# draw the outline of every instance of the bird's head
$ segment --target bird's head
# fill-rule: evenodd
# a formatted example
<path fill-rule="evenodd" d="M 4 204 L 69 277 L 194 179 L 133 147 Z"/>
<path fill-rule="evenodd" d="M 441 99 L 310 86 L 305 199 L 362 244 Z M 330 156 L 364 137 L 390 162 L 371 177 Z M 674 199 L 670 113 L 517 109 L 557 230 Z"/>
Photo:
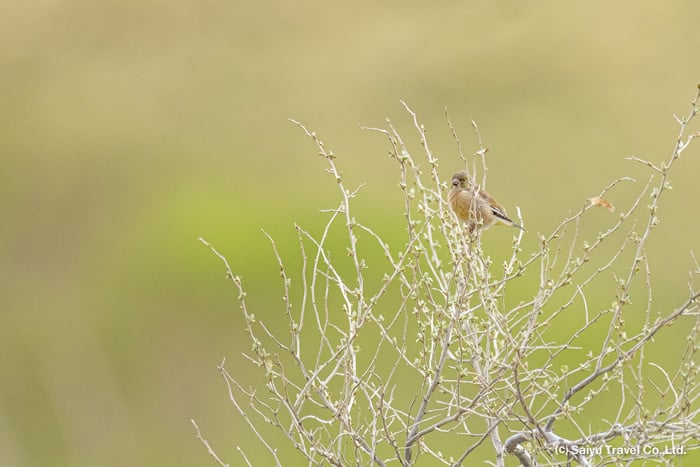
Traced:
<path fill-rule="evenodd" d="M 453 175 L 451 184 L 453 189 L 467 189 L 469 184 L 469 179 L 468 174 L 464 171 L 460 171 Z"/>

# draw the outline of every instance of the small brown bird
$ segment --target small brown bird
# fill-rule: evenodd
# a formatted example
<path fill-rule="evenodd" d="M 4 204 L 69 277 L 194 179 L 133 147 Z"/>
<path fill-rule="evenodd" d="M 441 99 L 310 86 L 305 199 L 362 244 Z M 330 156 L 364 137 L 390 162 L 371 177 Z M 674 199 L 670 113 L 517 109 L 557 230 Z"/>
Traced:
<path fill-rule="evenodd" d="M 467 223 L 471 232 L 478 226 L 481 228 L 487 228 L 495 224 L 502 224 L 526 230 L 511 220 L 503 207 L 484 190 L 479 188 L 471 183 L 467 173 L 463 171 L 454 174 L 452 178 L 452 188 L 448 196 L 450 207 L 460 220 Z"/>

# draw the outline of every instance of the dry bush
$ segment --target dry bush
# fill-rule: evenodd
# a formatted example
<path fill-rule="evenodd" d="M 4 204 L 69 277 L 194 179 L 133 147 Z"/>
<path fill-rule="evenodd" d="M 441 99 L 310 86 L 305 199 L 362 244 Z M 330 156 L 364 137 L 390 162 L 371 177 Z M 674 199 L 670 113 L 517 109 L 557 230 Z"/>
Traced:
<path fill-rule="evenodd" d="M 283 281 L 288 334 L 276 335 L 248 309 L 241 278 L 234 274 L 225 258 L 203 240 L 224 263 L 229 278 L 237 289 L 252 347 L 246 358 L 265 375 L 266 387 L 244 387 L 221 365 L 231 402 L 278 466 L 285 462 L 265 435 L 274 426 L 311 465 L 465 465 L 472 453 L 490 457 L 494 465 L 505 465 L 507 457 L 524 465 L 554 465 L 574 461 L 582 465 L 614 465 L 641 459 L 670 464 L 698 446 L 700 397 L 697 362 L 699 293 L 689 278 L 687 296 L 673 309 L 657 310 L 653 298 L 646 250 L 674 166 L 696 136 L 687 127 L 699 111 L 697 95 L 687 116 L 677 119 L 680 129 L 669 158 L 660 163 L 631 158 L 649 168 L 652 175 L 630 205 L 613 216 L 610 227 L 588 242 L 581 237 L 589 209 L 613 208 L 605 201 L 609 191 L 637 186 L 615 180 L 547 235 L 539 234 L 538 251 L 521 252 L 522 236 L 535 234 L 516 231 L 509 259 L 497 266 L 481 248 L 481 234 L 470 234 L 448 209 L 445 199 L 447 185 L 438 175 L 436 162 L 421 124 L 407 106 L 422 144 L 422 156 L 412 155 L 391 123 L 384 129 L 368 129 L 385 135 L 400 173 L 407 235 L 403 246 L 390 245 L 353 215 L 352 204 L 355 193 L 346 187 L 332 152 L 311 132 L 299 125 L 314 143 L 339 187 L 340 199 L 320 237 L 296 227 L 304 266 L 293 282 L 273 242 Z M 654 337 L 670 328 L 688 338 L 673 367 L 657 365 L 650 349 Z M 384 278 L 368 274 L 368 258 L 357 244 L 373 241 L 384 254 Z M 485 150 L 482 145 L 473 157 L 466 158 L 448 117 L 461 159 L 472 174 L 480 172 L 485 185 Z M 334 226 L 342 228 L 348 250 L 331 251 L 327 245 L 329 233 Z M 603 307 L 589 297 L 596 291 L 612 290 Z M 534 290 L 517 285 L 526 275 L 537 278 Z M 197 435 L 220 465 L 226 465 L 201 435 L 195 423 Z M 607 408 L 605 420 L 589 416 L 594 406 Z M 243 447 L 237 447 L 245 463 L 252 465 Z M 298 300 L 290 293 L 292 285 L 299 288 Z M 613 250 L 600 247 L 610 243 L 618 245 Z"/>

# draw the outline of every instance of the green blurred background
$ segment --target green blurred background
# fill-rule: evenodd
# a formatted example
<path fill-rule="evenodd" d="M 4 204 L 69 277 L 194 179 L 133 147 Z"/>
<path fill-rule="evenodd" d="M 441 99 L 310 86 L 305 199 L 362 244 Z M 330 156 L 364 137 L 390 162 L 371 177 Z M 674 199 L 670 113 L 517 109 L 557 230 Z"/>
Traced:
<path fill-rule="evenodd" d="M 318 210 L 337 206 L 336 188 L 310 141 L 286 119 L 295 117 L 317 133 L 336 153 L 349 187 L 366 183 L 357 201 L 362 220 L 398 243 L 403 238 L 397 172 L 384 138 L 357 125 L 382 126 L 388 116 L 413 145 L 417 138 L 398 99 L 406 100 L 426 126 L 445 178 L 460 167 L 443 115 L 447 105 L 468 153 L 477 148 L 468 118 L 476 119 L 489 150 L 489 188 L 511 212 L 520 205 L 530 234 L 547 232 L 613 178 L 627 174 L 640 180 L 610 199 L 623 208 L 650 171 L 622 159 L 629 154 L 659 162 L 669 156 L 678 128 L 671 115 L 685 113 L 700 75 L 697 1 L 581 2 L 537 1 L 353 2 L 86 0 L 5 1 L 0 9 L 1 203 L 0 246 L 0 453 L 2 465 L 114 466 L 119 465 L 212 465 L 188 420 L 194 417 L 213 446 L 233 466 L 241 461 L 233 447 L 254 442 L 229 402 L 216 366 L 225 356 L 231 373 L 251 372 L 239 354 L 249 349 L 232 286 L 225 280 L 221 263 L 196 240 L 202 235 L 224 253 L 249 290 L 250 306 L 259 318 L 275 319 L 281 312 L 279 275 L 262 227 L 275 238 L 293 268 L 298 265 L 294 221 L 316 232 L 327 217 Z M 700 152 L 696 144 L 680 162 L 661 213 L 662 222 L 651 244 L 658 309 L 666 310 L 685 299 L 690 250 L 697 247 Z M 612 222 L 604 209 L 591 213 L 593 234 Z M 511 232 L 493 233 L 492 240 L 509 242 Z M 672 343 L 674 329 L 663 338 Z"/>

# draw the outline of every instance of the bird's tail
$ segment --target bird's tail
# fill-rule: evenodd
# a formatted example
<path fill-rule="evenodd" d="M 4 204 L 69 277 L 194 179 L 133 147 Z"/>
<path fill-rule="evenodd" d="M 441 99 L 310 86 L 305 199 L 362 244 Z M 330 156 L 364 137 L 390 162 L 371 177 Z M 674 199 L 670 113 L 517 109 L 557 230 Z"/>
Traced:
<path fill-rule="evenodd" d="M 516 223 L 510 219 L 504 216 L 500 216 L 496 215 L 497 219 L 498 219 L 499 223 L 508 226 L 513 227 L 526 231 L 526 229 L 520 225 Z"/>
<path fill-rule="evenodd" d="M 526 230 L 520 225 L 511 220 L 506 214 L 502 208 L 494 206 L 491 206 L 491 211 L 496 219 L 498 224 L 499 223 L 509 226 L 518 228 L 524 231 Z"/>

